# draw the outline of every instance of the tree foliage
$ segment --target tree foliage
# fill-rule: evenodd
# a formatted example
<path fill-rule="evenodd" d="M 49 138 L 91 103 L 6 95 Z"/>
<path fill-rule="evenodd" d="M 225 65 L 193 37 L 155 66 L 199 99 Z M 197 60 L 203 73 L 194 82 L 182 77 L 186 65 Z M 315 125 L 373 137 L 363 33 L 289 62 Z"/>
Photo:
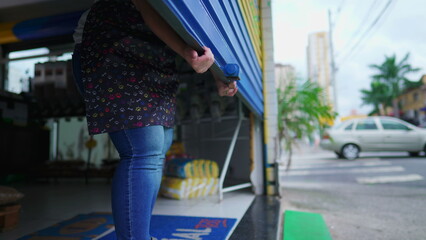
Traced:
<path fill-rule="evenodd" d="M 363 104 L 371 105 L 375 108 L 373 112 L 380 112 L 378 108 L 380 106 L 386 107 L 387 106 L 393 105 L 395 116 L 398 116 L 399 110 L 397 105 L 393 100 L 401 94 L 405 89 L 414 87 L 419 85 L 419 83 L 410 81 L 407 77 L 407 74 L 416 72 L 420 70 L 420 68 L 413 68 L 408 62 L 410 54 L 408 52 L 402 60 L 398 62 L 395 54 L 391 56 L 385 56 L 385 61 L 381 64 L 372 64 L 368 66 L 377 72 L 370 77 L 372 78 L 371 89 L 369 90 L 361 89 Z M 385 114 L 382 110 L 381 114 Z"/>
<path fill-rule="evenodd" d="M 330 106 L 324 102 L 324 90 L 317 84 L 308 81 L 298 87 L 294 84 L 290 84 L 282 91 L 277 88 L 278 104 L 278 126 L 280 143 L 284 141 L 285 148 L 288 152 L 287 167 L 288 169 L 291 164 L 292 150 L 296 137 L 310 136 L 321 127 L 323 127 L 326 120 L 333 120 L 337 114 L 333 112 L 331 106 Z"/>
<path fill-rule="evenodd" d="M 387 107 L 392 105 L 391 98 L 388 97 L 391 95 L 390 89 L 388 85 L 382 82 L 376 80 L 371 82 L 370 87 L 371 90 L 362 89 L 361 92 L 362 95 L 361 98 L 363 102 L 363 105 L 373 105 L 374 108 L 372 113 L 376 113 L 382 115 L 386 115 L 385 110 Z"/>

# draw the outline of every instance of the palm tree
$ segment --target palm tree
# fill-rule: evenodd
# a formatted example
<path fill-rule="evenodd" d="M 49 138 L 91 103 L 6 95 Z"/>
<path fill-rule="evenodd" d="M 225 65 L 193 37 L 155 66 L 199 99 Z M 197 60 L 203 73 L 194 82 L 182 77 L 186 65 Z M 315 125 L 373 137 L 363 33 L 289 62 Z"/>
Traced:
<path fill-rule="evenodd" d="M 361 92 L 362 96 L 361 98 L 363 102 L 363 105 L 373 105 L 374 108 L 370 115 L 376 113 L 380 115 L 386 115 L 386 108 L 391 105 L 392 101 L 391 100 L 391 95 L 390 88 L 386 84 L 376 80 L 377 81 L 372 81 L 370 85 L 371 90 L 362 89 Z"/>
<path fill-rule="evenodd" d="M 408 52 L 403 59 L 399 62 L 397 62 L 395 54 L 392 56 L 385 56 L 385 61 L 380 65 L 372 64 L 368 66 L 378 71 L 378 73 L 372 76 L 373 80 L 379 81 L 387 84 L 390 89 L 390 97 L 392 101 L 394 116 L 399 118 L 399 112 L 398 105 L 394 99 L 401 94 L 405 86 L 407 86 L 411 81 L 405 77 L 407 74 L 419 71 L 421 68 L 414 68 L 409 64 L 407 62 L 410 55 Z"/>
<path fill-rule="evenodd" d="M 290 169 L 293 146 L 295 143 L 295 138 L 299 138 L 305 136 L 311 136 L 319 128 L 323 127 L 324 118 L 333 120 L 337 114 L 331 110 L 333 109 L 323 101 L 323 89 L 316 84 L 308 81 L 299 87 L 296 87 L 295 80 L 284 89 L 284 91 L 277 89 L 278 103 L 278 117 L 279 143 L 284 142 L 285 148 L 288 152 L 287 169 Z"/>

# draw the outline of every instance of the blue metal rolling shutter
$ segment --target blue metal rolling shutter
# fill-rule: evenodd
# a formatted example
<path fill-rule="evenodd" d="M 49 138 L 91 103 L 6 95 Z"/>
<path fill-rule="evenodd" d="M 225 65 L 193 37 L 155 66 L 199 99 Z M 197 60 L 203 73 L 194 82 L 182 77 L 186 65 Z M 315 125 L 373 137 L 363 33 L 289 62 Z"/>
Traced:
<path fill-rule="evenodd" d="M 211 48 L 216 60 L 213 71 L 219 71 L 224 68 L 226 64 L 236 64 L 240 67 L 239 95 L 259 117 L 263 115 L 263 104 L 262 73 L 260 65 L 257 59 L 237 1 L 227 0 L 222 1 L 180 0 L 148 0 L 151 4 L 179 34 L 186 42 L 196 48 L 200 49 L 200 46 L 207 46 Z"/>

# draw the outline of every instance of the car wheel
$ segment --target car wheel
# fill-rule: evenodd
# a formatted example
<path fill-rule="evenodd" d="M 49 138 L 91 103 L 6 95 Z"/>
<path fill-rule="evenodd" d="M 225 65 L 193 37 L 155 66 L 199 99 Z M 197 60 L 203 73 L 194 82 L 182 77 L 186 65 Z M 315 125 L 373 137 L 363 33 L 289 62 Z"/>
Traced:
<path fill-rule="evenodd" d="M 414 157 L 415 157 L 419 156 L 419 152 L 409 152 L 409 156 Z"/>
<path fill-rule="evenodd" d="M 344 158 L 342 154 L 336 151 L 335 150 L 335 155 L 336 153 L 337 158 L 341 159 Z"/>
<path fill-rule="evenodd" d="M 341 153 L 343 157 L 349 160 L 352 160 L 358 158 L 360 151 L 359 147 L 357 145 L 353 144 L 348 144 L 344 146 L 343 145 Z"/>

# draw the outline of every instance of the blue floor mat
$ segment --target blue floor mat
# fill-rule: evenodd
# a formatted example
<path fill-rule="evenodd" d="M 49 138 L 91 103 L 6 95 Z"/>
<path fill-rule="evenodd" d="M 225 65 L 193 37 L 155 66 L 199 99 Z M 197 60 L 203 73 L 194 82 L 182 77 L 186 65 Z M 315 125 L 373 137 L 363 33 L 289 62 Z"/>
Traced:
<path fill-rule="evenodd" d="M 151 234 L 159 240 L 164 239 L 192 239 L 215 240 L 223 240 L 227 238 L 238 219 L 228 218 L 194 217 L 182 216 L 158 215 L 153 215 L 151 223 Z M 63 221 L 45 229 L 23 237 L 17 240 L 30 240 L 34 239 L 41 240 L 45 239 L 66 240 L 70 239 L 75 240 L 117 240 L 113 228 L 113 221 L 111 213 L 91 213 L 78 215 L 69 220 Z"/>

